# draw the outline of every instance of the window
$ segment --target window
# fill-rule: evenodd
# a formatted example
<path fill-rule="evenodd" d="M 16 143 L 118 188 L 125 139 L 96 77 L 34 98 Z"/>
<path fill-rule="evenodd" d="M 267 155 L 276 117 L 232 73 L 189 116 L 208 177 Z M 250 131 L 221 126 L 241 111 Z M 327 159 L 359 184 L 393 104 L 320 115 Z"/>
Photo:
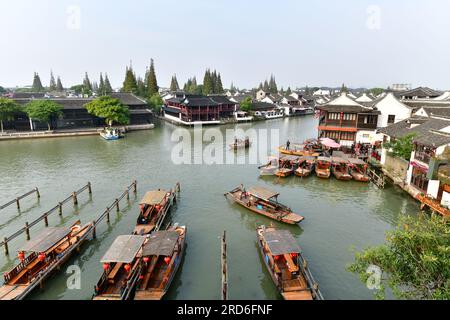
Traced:
<path fill-rule="evenodd" d="M 388 124 L 393 124 L 395 121 L 395 115 L 388 115 Z"/>

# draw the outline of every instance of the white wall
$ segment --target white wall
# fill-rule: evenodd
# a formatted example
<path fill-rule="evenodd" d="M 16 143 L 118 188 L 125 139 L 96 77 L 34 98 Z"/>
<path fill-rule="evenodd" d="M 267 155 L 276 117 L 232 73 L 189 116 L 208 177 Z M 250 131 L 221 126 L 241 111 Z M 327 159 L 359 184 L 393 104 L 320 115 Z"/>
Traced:
<path fill-rule="evenodd" d="M 395 115 L 395 123 L 402 121 L 412 116 L 412 110 L 402 103 L 391 93 L 389 93 L 379 102 L 375 105 L 381 113 L 378 117 L 377 127 L 380 128 L 388 126 L 388 115 Z"/>

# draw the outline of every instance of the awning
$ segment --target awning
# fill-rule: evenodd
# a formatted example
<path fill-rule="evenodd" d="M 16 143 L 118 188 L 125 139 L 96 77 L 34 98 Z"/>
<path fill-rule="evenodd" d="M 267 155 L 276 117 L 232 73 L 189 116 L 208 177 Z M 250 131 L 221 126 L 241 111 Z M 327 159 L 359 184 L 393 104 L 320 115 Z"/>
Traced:
<path fill-rule="evenodd" d="M 301 250 L 295 239 L 288 230 L 274 230 L 272 231 L 264 231 L 264 237 L 269 248 L 273 255 L 280 255 L 292 253 L 301 253 Z"/>
<path fill-rule="evenodd" d="M 19 249 L 19 251 L 30 252 L 34 252 L 38 253 L 45 252 L 55 245 L 65 237 L 71 233 L 71 228 L 65 227 L 49 227 L 45 229 L 33 239 L 26 243 L 24 246 Z"/>
<path fill-rule="evenodd" d="M 269 200 L 270 198 L 278 196 L 280 194 L 277 192 L 275 192 L 265 188 L 261 187 L 251 187 L 248 192 L 253 195 L 264 200 Z"/>
<path fill-rule="evenodd" d="M 151 234 L 148 241 L 144 247 L 143 250 L 142 256 L 171 256 L 173 253 L 176 244 L 179 237 L 179 233 L 175 231 L 156 231 Z"/>
<path fill-rule="evenodd" d="M 320 140 L 322 144 L 323 145 L 330 148 L 340 148 L 338 147 L 342 146 L 333 140 L 329 138 L 321 138 Z"/>
<path fill-rule="evenodd" d="M 423 173 L 427 173 L 428 171 L 428 167 L 425 166 L 414 161 L 411 161 L 410 163 L 412 166 L 421 170 L 425 172 Z"/>
<path fill-rule="evenodd" d="M 118 262 L 119 263 L 131 263 L 135 258 L 138 252 L 142 246 L 146 238 L 145 236 L 131 235 L 122 235 L 117 237 L 113 243 L 103 257 L 102 256 L 101 262 L 104 263 Z"/>
<path fill-rule="evenodd" d="M 157 190 L 153 191 L 150 191 L 145 194 L 140 203 L 141 204 L 155 205 L 161 203 L 164 198 L 168 192 L 164 190 Z"/>

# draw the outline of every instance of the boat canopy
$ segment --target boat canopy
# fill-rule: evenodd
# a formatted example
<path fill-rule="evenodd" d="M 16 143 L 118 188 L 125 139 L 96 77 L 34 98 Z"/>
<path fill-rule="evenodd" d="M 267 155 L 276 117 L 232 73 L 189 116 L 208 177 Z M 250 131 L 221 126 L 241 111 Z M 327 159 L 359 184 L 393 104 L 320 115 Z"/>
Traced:
<path fill-rule="evenodd" d="M 333 150 L 332 156 L 334 157 L 347 158 L 346 154 L 344 152 L 335 150 L 334 152 Z"/>
<path fill-rule="evenodd" d="M 347 164 L 349 161 L 347 159 L 339 157 L 332 157 L 331 159 L 333 163 L 342 163 Z"/>
<path fill-rule="evenodd" d="M 118 263 L 131 263 L 135 258 L 138 252 L 142 246 L 146 238 L 145 236 L 131 235 L 122 235 L 118 236 L 108 250 L 102 258 L 100 262 L 105 263 L 117 262 Z"/>
<path fill-rule="evenodd" d="M 154 191 L 150 191 L 145 194 L 140 203 L 140 204 L 155 205 L 161 203 L 166 195 L 167 195 L 167 191 L 161 190 L 156 190 Z"/>
<path fill-rule="evenodd" d="M 148 241 L 145 245 L 143 249 L 142 256 L 171 256 L 173 253 L 176 244 L 179 237 L 179 233 L 175 231 L 156 231 L 151 234 Z"/>
<path fill-rule="evenodd" d="M 266 230 L 263 235 L 266 242 L 269 248 L 273 255 L 280 255 L 292 253 L 301 253 L 301 249 L 294 238 L 288 230 Z"/>
<path fill-rule="evenodd" d="M 60 241 L 71 233 L 71 228 L 65 227 L 49 227 L 45 229 L 32 240 L 28 242 L 22 247 L 18 251 L 31 252 L 42 253 L 47 251 L 55 245 Z"/>
<path fill-rule="evenodd" d="M 358 158 L 350 158 L 348 159 L 351 164 L 356 165 L 365 165 L 368 163 L 366 163 L 362 160 Z"/>
<path fill-rule="evenodd" d="M 279 195 L 279 193 L 270 190 L 262 187 L 251 187 L 248 192 L 253 195 L 264 200 L 268 200 Z"/>
<path fill-rule="evenodd" d="M 295 161 L 299 160 L 299 157 L 298 156 L 290 155 L 283 155 L 280 159 L 280 161 Z"/>
<path fill-rule="evenodd" d="M 341 145 L 333 140 L 329 138 L 321 138 L 320 140 L 322 144 L 323 145 L 330 148 L 339 148 Z"/>
<path fill-rule="evenodd" d="M 318 161 L 327 162 L 331 162 L 331 159 L 328 157 L 318 157 L 317 159 Z"/>

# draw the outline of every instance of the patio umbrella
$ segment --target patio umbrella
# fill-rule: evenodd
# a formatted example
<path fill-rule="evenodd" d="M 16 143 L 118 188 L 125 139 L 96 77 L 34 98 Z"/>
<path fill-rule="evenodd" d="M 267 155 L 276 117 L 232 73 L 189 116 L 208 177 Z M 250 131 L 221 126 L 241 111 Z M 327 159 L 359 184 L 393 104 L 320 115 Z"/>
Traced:
<path fill-rule="evenodd" d="M 330 148 L 339 148 L 340 146 L 340 144 L 339 144 L 333 140 L 329 138 L 321 138 L 320 140 L 322 144 L 323 145 Z"/>

